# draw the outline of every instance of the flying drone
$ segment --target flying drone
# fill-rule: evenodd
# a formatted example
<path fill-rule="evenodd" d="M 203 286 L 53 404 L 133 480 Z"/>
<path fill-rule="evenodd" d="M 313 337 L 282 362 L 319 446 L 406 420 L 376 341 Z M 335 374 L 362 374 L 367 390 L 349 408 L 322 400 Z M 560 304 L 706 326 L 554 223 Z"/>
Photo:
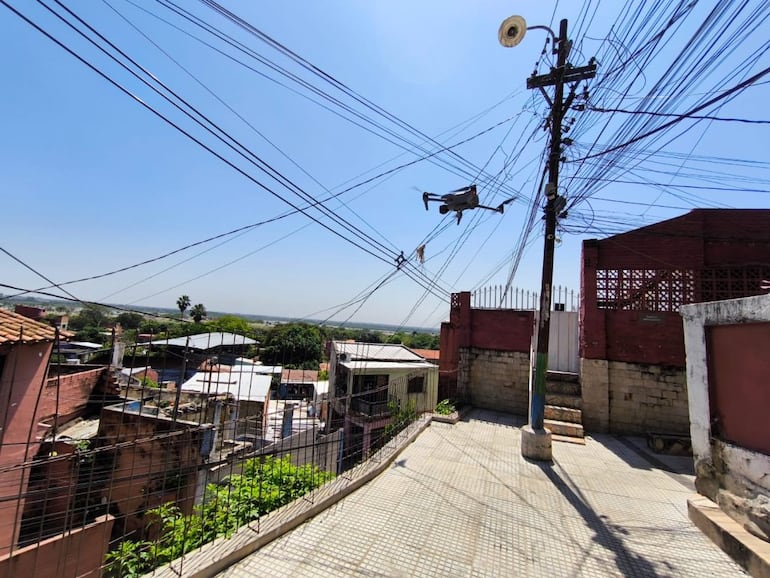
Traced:
<path fill-rule="evenodd" d="M 481 208 L 495 211 L 500 213 L 504 213 L 504 206 L 516 198 L 514 197 L 505 201 L 496 207 L 485 206 L 480 204 L 476 184 L 466 187 L 454 190 L 442 195 L 426 192 L 423 193 L 423 201 L 427 211 L 429 201 L 434 201 L 443 203 L 439 208 L 440 214 L 445 214 L 453 210 L 457 216 L 457 222 L 459 225 L 464 210 L 477 208 Z"/>

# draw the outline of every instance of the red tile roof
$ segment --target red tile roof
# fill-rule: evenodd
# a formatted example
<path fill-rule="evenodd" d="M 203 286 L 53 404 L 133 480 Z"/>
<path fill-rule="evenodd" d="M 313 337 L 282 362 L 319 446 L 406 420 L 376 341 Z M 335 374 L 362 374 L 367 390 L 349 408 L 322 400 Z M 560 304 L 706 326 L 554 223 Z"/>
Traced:
<path fill-rule="evenodd" d="M 411 348 L 413 352 L 429 361 L 434 361 L 439 360 L 440 356 L 440 350 L 423 349 L 419 349 Z"/>
<path fill-rule="evenodd" d="M 283 369 L 281 379 L 282 383 L 315 383 L 318 379 L 318 371 L 312 370 L 290 369 Z"/>
<path fill-rule="evenodd" d="M 0 309 L 0 345 L 8 343 L 30 343 L 48 341 L 54 341 L 56 333 L 55 328 L 44 323 L 38 322 L 16 313 L 4 309 Z M 72 335 L 67 332 L 61 332 L 62 337 L 68 337 Z"/>

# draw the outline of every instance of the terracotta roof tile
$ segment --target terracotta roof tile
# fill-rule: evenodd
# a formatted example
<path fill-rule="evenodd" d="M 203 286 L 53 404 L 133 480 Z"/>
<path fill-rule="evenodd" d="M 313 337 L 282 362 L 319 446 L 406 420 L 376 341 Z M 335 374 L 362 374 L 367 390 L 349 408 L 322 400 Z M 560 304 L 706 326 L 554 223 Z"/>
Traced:
<path fill-rule="evenodd" d="M 56 331 L 54 327 L 28 318 L 21 315 L 4 309 L 0 309 L 0 345 L 8 343 L 29 343 L 55 340 Z M 68 337 L 72 335 L 68 332 L 61 332 L 62 337 Z"/>

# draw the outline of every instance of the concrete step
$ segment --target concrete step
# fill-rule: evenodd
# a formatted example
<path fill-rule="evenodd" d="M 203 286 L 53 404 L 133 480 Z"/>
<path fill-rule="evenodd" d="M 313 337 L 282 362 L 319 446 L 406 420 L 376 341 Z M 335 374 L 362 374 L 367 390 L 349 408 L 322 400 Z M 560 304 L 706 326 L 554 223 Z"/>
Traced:
<path fill-rule="evenodd" d="M 575 409 L 582 409 L 582 397 L 578 395 L 574 395 L 553 393 L 546 393 L 546 404 L 549 405 L 560 406 Z"/>
<path fill-rule="evenodd" d="M 544 419 L 544 427 L 550 430 L 554 435 L 582 438 L 584 435 L 583 426 L 578 424 L 561 421 L 560 420 Z"/>
<path fill-rule="evenodd" d="M 585 438 L 557 435 L 552 433 L 552 441 L 557 442 L 562 442 L 580 445 L 585 445 Z"/>
<path fill-rule="evenodd" d="M 581 395 L 581 387 L 579 382 L 577 383 L 569 381 L 557 381 L 546 380 L 546 392 L 548 393 L 568 395 L 579 396 Z"/>
<path fill-rule="evenodd" d="M 579 383 L 580 379 L 579 374 L 568 372 L 551 370 L 547 370 L 546 379 L 550 381 L 568 382 L 575 383 Z"/>
<path fill-rule="evenodd" d="M 545 405 L 544 415 L 545 419 L 567 422 L 575 424 L 582 425 L 582 410 L 562 406 L 550 405 Z"/>

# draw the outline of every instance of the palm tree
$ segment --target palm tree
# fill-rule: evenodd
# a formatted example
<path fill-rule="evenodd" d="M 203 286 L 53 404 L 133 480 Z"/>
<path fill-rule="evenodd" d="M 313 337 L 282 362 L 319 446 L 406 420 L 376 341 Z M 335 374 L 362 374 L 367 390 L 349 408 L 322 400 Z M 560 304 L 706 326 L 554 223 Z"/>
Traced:
<path fill-rule="evenodd" d="M 191 308 L 190 314 L 196 324 L 201 322 L 201 320 L 207 317 L 207 312 L 203 304 L 196 304 Z"/>
<path fill-rule="evenodd" d="M 180 321 L 182 321 L 184 316 L 184 312 L 190 307 L 191 301 L 188 295 L 182 295 L 177 299 L 176 304 L 180 312 Z"/>

